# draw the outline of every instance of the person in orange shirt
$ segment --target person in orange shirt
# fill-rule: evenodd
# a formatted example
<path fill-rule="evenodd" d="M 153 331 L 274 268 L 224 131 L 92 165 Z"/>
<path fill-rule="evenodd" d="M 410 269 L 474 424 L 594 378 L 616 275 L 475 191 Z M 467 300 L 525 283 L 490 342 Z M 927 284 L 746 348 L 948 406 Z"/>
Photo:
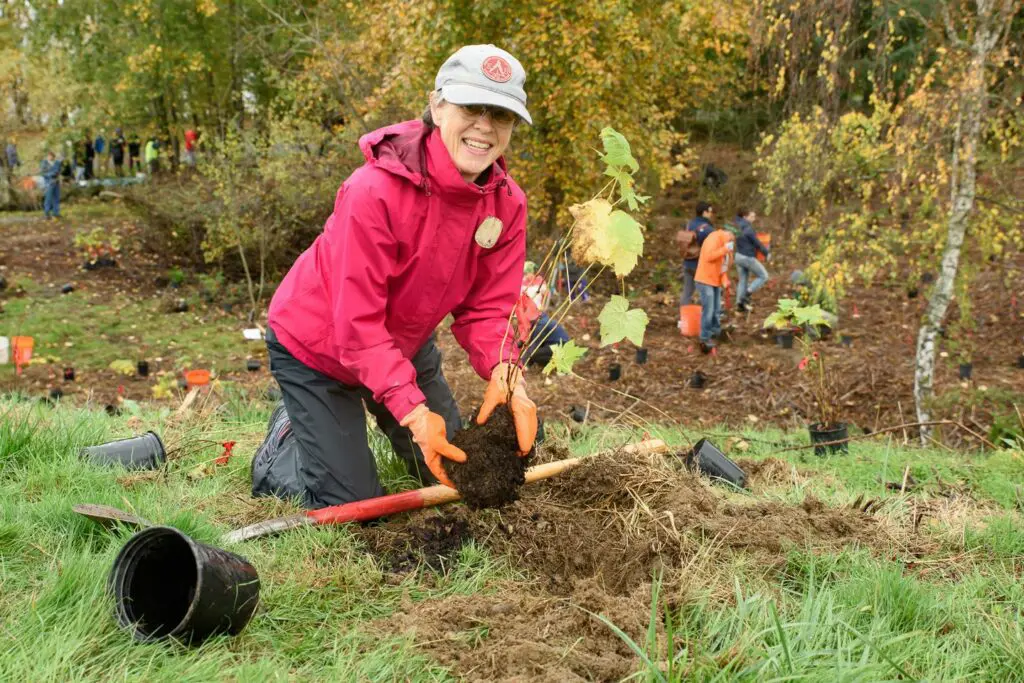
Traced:
<path fill-rule="evenodd" d="M 696 287 L 702 306 L 700 338 L 701 348 L 706 353 L 714 348 L 714 340 L 721 332 L 722 289 L 727 286 L 726 274 L 731 261 L 734 248 L 734 237 L 731 232 L 719 229 L 707 237 L 702 245 L 695 278 Z"/>

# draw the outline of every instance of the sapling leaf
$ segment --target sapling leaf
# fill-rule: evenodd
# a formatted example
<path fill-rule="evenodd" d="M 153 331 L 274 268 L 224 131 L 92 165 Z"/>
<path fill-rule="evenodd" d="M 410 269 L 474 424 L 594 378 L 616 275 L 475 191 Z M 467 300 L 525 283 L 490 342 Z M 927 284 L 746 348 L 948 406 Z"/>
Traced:
<path fill-rule="evenodd" d="M 611 213 L 607 229 L 610 245 L 610 262 L 605 264 L 614 268 L 616 276 L 623 277 L 627 275 L 635 268 L 639 256 L 643 251 L 643 237 L 640 225 L 628 214 L 621 210 L 617 210 Z"/>
<path fill-rule="evenodd" d="M 608 201 L 602 198 L 595 198 L 584 203 L 571 206 L 570 212 L 576 220 L 572 233 L 572 252 L 575 259 L 585 263 L 607 263 L 611 257 L 611 247 L 609 243 L 608 228 L 612 206 Z"/>
<path fill-rule="evenodd" d="M 568 342 L 552 347 L 552 355 L 551 359 L 541 372 L 546 375 L 554 371 L 561 375 L 571 374 L 574 363 L 581 358 L 587 352 L 587 348 L 577 347 L 573 339 Z"/>
<path fill-rule="evenodd" d="M 647 314 L 641 309 L 628 310 L 630 304 L 626 298 L 618 295 L 613 295 L 609 302 L 604 307 L 598 317 L 601 327 L 600 333 L 602 347 L 628 338 L 638 347 L 642 346 L 645 330 L 649 320 Z"/>
<path fill-rule="evenodd" d="M 633 173 L 639 170 L 639 164 L 633 156 L 628 142 L 625 137 L 610 127 L 606 127 L 600 131 L 605 154 L 600 157 L 608 166 L 628 166 Z"/>

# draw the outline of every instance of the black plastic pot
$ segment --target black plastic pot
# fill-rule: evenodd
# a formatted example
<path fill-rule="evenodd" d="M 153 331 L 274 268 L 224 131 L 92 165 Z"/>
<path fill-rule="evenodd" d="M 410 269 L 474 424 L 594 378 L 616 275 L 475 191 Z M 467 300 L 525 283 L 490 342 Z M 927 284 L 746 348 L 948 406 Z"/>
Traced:
<path fill-rule="evenodd" d="M 570 411 L 570 416 L 572 420 L 578 423 L 583 423 L 586 418 L 586 409 L 582 407 L 578 406 L 571 406 Z"/>
<path fill-rule="evenodd" d="M 934 282 L 935 278 L 935 274 L 930 272 L 925 272 L 927 273 L 923 273 L 920 279 L 921 283 L 926 285 Z"/>
<path fill-rule="evenodd" d="M 776 334 L 776 342 L 779 347 L 786 349 L 792 349 L 793 347 L 794 336 L 792 332 L 781 332 Z"/>
<path fill-rule="evenodd" d="M 609 366 L 609 381 L 618 381 L 621 377 L 621 364 L 616 363 Z"/>
<path fill-rule="evenodd" d="M 260 584 L 257 572 L 245 558 L 193 540 L 182 532 L 169 527 L 150 527 L 134 535 L 123 547 L 115 559 L 107 584 L 108 591 L 114 596 L 118 624 L 140 642 L 149 642 L 167 638 L 174 638 L 190 644 L 198 644 L 210 636 L 222 634 L 238 635 L 249 622 L 258 605 Z"/>
<path fill-rule="evenodd" d="M 115 417 L 119 416 L 123 414 L 123 410 L 119 405 L 113 404 L 106 404 L 104 408 L 105 412 L 110 416 Z"/>
<path fill-rule="evenodd" d="M 959 378 L 962 380 L 967 380 L 971 379 L 972 374 L 973 364 L 971 363 L 961 363 L 959 366 Z"/>
<path fill-rule="evenodd" d="M 255 372 L 260 370 L 261 364 L 259 360 L 255 359 L 249 359 L 246 363 L 246 370 L 250 372 Z"/>
<path fill-rule="evenodd" d="M 189 309 L 188 303 L 184 299 L 180 299 L 175 302 L 174 312 L 180 313 L 187 312 Z"/>
<path fill-rule="evenodd" d="M 63 379 L 68 382 L 73 382 L 76 376 L 75 373 L 75 369 L 72 367 L 67 367 L 63 369 Z"/>
<path fill-rule="evenodd" d="M 1017 363 L 1017 367 L 1023 369 L 1024 369 L 1024 354 L 1021 354 L 1018 359 Z"/>
<path fill-rule="evenodd" d="M 61 287 L 61 294 L 67 294 L 72 293 L 75 289 L 73 284 L 68 283 Z"/>
<path fill-rule="evenodd" d="M 707 377 L 702 371 L 696 371 L 690 378 L 688 384 L 690 388 L 698 389 L 702 389 L 706 386 Z"/>
<path fill-rule="evenodd" d="M 149 366 L 147 361 L 143 360 L 137 362 L 137 372 L 140 377 L 147 377 L 149 374 Z"/>
<path fill-rule="evenodd" d="M 808 425 L 811 442 L 813 444 L 830 444 L 828 445 L 815 445 L 814 452 L 816 456 L 823 456 L 829 453 L 849 453 L 849 442 L 837 443 L 829 443 L 831 442 L 840 441 L 848 438 L 848 425 L 845 423 L 839 423 L 830 429 L 822 429 L 820 423 Z"/>
<path fill-rule="evenodd" d="M 636 348 L 636 364 L 646 364 L 648 360 L 648 349 L 644 348 Z"/>
<path fill-rule="evenodd" d="M 83 448 L 80 453 L 81 457 L 87 459 L 96 464 L 109 465 L 121 465 L 128 469 L 156 469 L 166 460 L 166 452 L 162 443 L 157 434 L 151 431 L 140 436 L 114 441 L 99 445 Z"/>
<path fill-rule="evenodd" d="M 743 470 L 726 456 L 707 439 L 700 439 L 686 456 L 685 460 L 687 467 L 694 469 L 712 478 L 725 481 L 739 488 L 745 488 L 747 478 Z"/>
<path fill-rule="evenodd" d="M 917 297 L 919 292 L 917 288 L 912 288 L 907 291 L 907 295 L 908 299 L 913 299 Z"/>

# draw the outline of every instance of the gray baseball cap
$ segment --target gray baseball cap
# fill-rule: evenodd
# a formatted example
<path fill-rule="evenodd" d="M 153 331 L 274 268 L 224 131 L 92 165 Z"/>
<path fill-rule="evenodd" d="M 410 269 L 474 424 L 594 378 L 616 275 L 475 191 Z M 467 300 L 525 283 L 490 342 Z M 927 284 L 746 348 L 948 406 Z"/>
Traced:
<path fill-rule="evenodd" d="M 532 119 L 526 107 L 526 94 L 524 89 L 526 74 L 520 62 L 508 52 L 490 44 L 464 46 L 447 59 L 440 69 L 435 80 L 435 89 L 439 91 L 444 100 L 459 105 L 470 105 L 477 104 L 498 106 L 512 111 L 525 121 L 532 124 Z"/>

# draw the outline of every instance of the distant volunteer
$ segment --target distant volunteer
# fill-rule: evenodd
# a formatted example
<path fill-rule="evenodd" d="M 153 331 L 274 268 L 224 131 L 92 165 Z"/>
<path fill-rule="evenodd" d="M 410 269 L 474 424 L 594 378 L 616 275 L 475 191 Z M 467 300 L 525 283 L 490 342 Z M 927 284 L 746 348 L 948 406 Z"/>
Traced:
<path fill-rule="evenodd" d="M 506 402 L 513 339 L 507 332 L 507 320 L 519 296 L 526 250 L 527 198 L 508 173 L 503 155 L 518 123 L 532 121 L 526 106 L 525 71 L 516 58 L 491 44 L 462 47 L 441 65 L 422 120 L 407 121 L 366 134 L 359 143 L 366 162 L 342 184 L 323 232 L 296 261 L 273 297 L 268 316 L 267 344 L 273 373 L 284 399 L 271 416 L 268 434 L 253 461 L 253 494 L 295 497 L 311 509 L 384 495 L 374 457 L 367 443 L 364 403 L 412 475 L 426 483 L 450 484 L 440 458 L 463 462 L 467 455 L 448 441 L 462 422 L 442 369 L 433 331 L 449 313 L 454 317 L 452 331 L 478 375 L 488 381 L 476 423 L 485 423 L 497 406 Z M 510 404 L 521 454 L 529 453 L 536 437 L 538 412 L 516 367 Z"/>

